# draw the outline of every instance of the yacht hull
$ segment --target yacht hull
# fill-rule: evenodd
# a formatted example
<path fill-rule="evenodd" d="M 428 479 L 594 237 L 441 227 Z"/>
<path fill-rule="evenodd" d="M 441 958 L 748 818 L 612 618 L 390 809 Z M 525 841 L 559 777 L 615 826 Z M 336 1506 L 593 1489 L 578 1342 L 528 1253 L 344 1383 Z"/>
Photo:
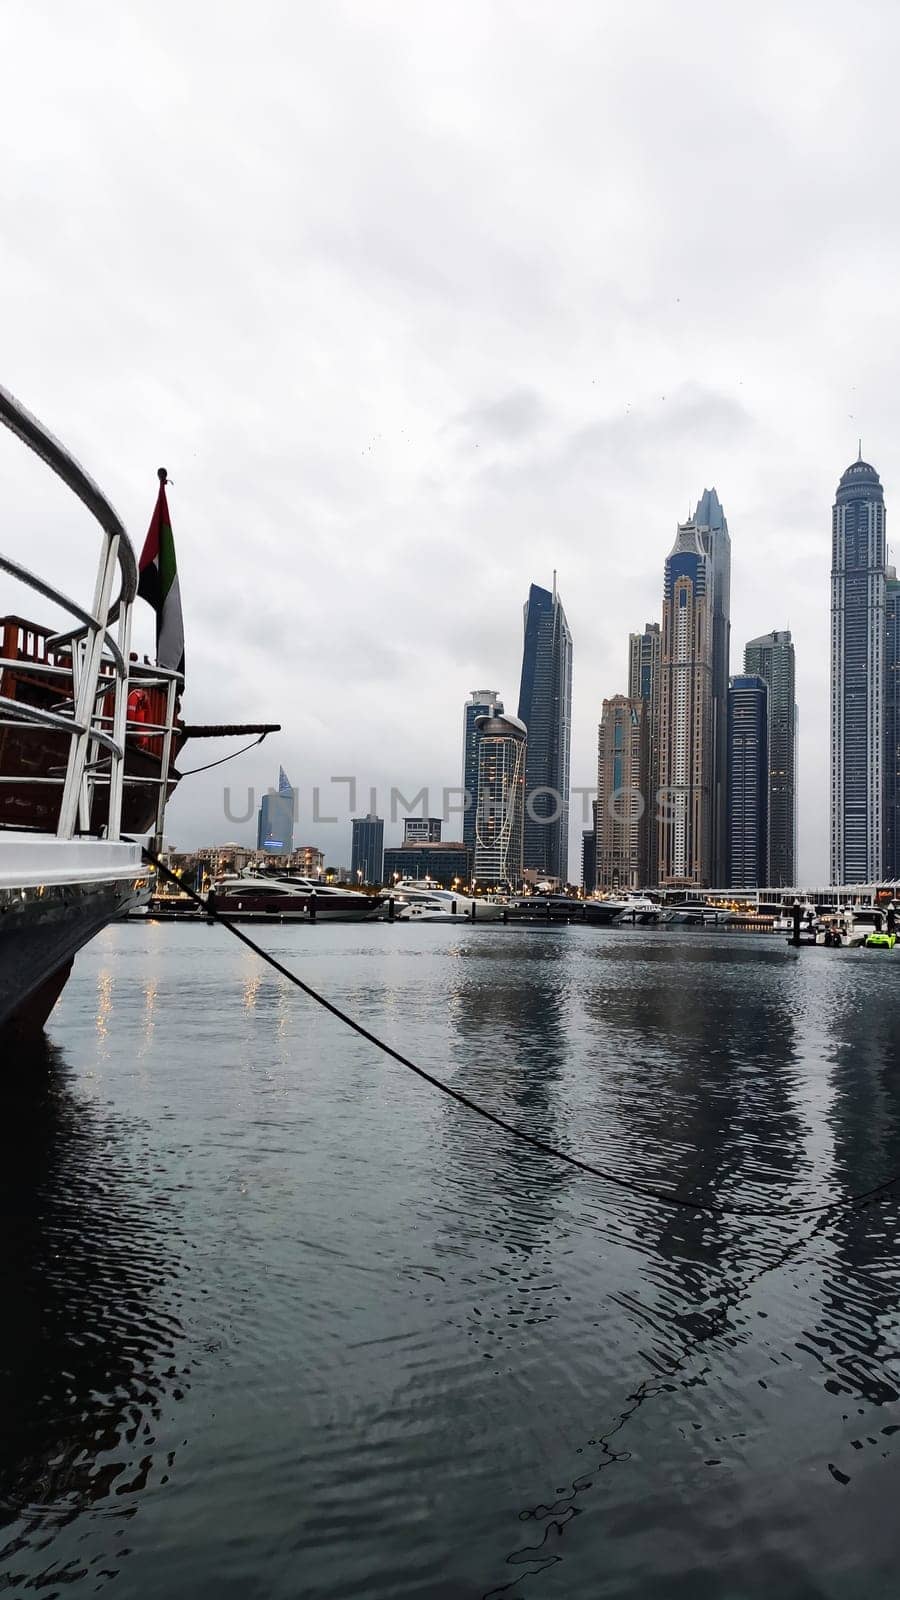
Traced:
<path fill-rule="evenodd" d="M 148 898 L 151 884 L 142 867 L 139 848 L 131 845 L 37 839 L 33 836 L 0 835 L 0 1040 L 4 1045 L 34 1037 L 41 1031 L 60 994 L 79 950 L 110 922 Z"/>

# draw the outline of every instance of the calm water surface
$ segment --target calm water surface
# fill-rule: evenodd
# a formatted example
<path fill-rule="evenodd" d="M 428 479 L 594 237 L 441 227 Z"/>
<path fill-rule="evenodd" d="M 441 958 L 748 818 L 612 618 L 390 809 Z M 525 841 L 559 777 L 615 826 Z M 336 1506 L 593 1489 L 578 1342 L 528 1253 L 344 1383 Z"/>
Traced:
<path fill-rule="evenodd" d="M 821 1218 L 734 1219 L 670 1210 L 569 1170 L 467 1114 L 342 1028 L 218 929 L 128 925 L 109 930 L 83 956 L 52 1021 L 48 1059 L 5 1072 L 0 1193 L 0 1588 L 43 1595 L 387 1600 L 415 1596 L 564 1600 L 649 1596 L 697 1600 L 896 1596 L 900 1486 L 900 1200 Z M 323 926 L 264 929 L 265 942 L 312 983 L 428 1067 L 538 1135 L 608 1167 L 687 1193 L 773 1207 L 865 1188 L 900 1170 L 900 957 L 815 950 L 792 953 L 778 940 L 677 931 Z"/>

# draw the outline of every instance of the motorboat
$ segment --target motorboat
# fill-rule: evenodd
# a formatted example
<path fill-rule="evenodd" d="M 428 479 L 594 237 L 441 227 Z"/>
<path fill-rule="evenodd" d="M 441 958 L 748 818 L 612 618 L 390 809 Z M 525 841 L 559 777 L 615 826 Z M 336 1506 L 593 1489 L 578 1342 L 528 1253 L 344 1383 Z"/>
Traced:
<path fill-rule="evenodd" d="M 428 878 L 422 879 L 401 879 L 384 892 L 382 897 L 409 904 L 424 901 L 445 907 L 448 914 L 472 921 L 498 921 L 504 919 L 504 904 L 492 897 L 474 897 L 465 895 L 454 889 L 446 889 Z"/>
<path fill-rule="evenodd" d="M 896 934 L 892 931 L 869 932 L 864 941 L 865 948 L 871 948 L 893 950 L 896 942 Z"/>
<path fill-rule="evenodd" d="M 825 919 L 819 942 L 832 947 L 858 948 L 868 943 L 871 936 L 886 933 L 886 913 L 881 908 L 844 905 L 830 917 Z"/>
<path fill-rule="evenodd" d="M 469 923 L 473 920 L 471 916 L 458 910 L 454 911 L 444 904 L 436 900 L 416 900 L 401 904 L 395 911 L 394 920 L 407 922 L 442 923 L 446 924 Z"/>
<path fill-rule="evenodd" d="M 155 874 L 144 858 L 145 840 L 160 848 L 167 802 L 180 778 L 173 762 L 188 733 L 178 714 L 184 683 L 182 672 L 138 661 L 130 648 L 133 603 L 138 591 L 138 562 L 126 529 L 103 492 L 65 448 L 11 395 L 0 387 L 0 421 L 50 468 L 92 514 L 101 532 L 100 555 L 84 574 L 89 600 L 74 599 L 3 552 L 0 569 L 18 585 L 56 606 L 75 624 L 62 633 L 11 614 L 0 621 L 0 1036 L 4 1042 L 27 1040 L 40 1033 L 68 977 L 75 955 L 103 927 L 148 903 L 155 886 Z M 276 731 L 272 725 L 197 730 L 200 735 Z"/>
<path fill-rule="evenodd" d="M 381 896 L 324 884 L 300 875 L 249 872 L 221 877 L 214 882 L 208 899 L 217 914 L 243 921 L 360 921 L 375 919 L 382 910 Z"/>
<path fill-rule="evenodd" d="M 615 918 L 616 925 L 645 925 L 658 922 L 660 917 L 660 906 L 647 896 L 636 893 L 626 895 Z"/>

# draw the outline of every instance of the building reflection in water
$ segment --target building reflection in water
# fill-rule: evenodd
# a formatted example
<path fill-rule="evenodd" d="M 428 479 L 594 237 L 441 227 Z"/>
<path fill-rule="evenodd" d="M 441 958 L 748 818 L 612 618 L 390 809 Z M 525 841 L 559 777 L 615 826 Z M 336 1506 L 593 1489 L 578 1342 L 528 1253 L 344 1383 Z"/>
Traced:
<path fill-rule="evenodd" d="M 100 1568 L 115 1567 L 116 1521 L 132 1513 L 143 1488 L 166 1480 L 174 1457 L 157 1442 L 163 1405 L 181 1397 L 189 1386 L 187 1370 L 179 1361 L 181 1330 L 173 1211 L 159 1192 L 151 1161 L 122 1173 L 116 1153 L 128 1131 L 72 1091 L 61 1055 L 45 1044 L 5 1078 L 0 1189 L 0 1280 L 4 1290 L 0 1325 L 0 1558 L 13 1587 L 67 1561 L 66 1527 L 94 1506 L 102 1512 L 93 1525 Z M 82 1526 L 76 1566 L 87 1565 Z"/>

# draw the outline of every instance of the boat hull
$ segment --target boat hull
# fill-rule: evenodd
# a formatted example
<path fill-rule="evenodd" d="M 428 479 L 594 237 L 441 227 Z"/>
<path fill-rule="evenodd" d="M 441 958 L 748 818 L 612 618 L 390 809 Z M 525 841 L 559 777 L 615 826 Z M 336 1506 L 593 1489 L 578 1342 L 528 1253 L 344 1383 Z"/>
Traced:
<path fill-rule="evenodd" d="M 98 842 L 45 840 L 23 835 L 0 835 L 0 1042 L 25 1041 L 39 1034 L 60 994 L 78 951 L 110 922 L 148 898 L 151 887 L 136 846 Z"/>

